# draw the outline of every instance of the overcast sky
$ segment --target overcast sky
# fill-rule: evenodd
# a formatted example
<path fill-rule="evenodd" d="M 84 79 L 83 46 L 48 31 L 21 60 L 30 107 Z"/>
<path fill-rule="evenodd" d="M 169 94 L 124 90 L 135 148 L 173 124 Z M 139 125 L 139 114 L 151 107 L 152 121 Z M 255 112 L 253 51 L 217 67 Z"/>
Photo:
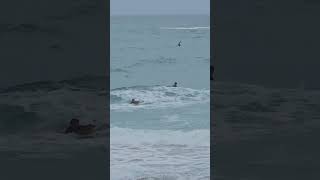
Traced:
<path fill-rule="evenodd" d="M 110 10 L 112 15 L 126 15 L 131 14 L 129 15 L 150 14 L 206 14 L 210 14 L 210 0 L 111 0 L 110 4 L 111 4 Z"/>

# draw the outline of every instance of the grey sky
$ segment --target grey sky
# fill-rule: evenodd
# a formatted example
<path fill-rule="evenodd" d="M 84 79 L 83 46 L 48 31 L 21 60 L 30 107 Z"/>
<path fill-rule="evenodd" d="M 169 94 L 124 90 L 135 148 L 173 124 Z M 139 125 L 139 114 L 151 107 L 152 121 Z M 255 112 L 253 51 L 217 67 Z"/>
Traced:
<path fill-rule="evenodd" d="M 110 4 L 111 4 L 110 10 L 112 15 L 135 14 L 133 15 L 144 14 L 210 14 L 210 0 L 111 0 Z"/>

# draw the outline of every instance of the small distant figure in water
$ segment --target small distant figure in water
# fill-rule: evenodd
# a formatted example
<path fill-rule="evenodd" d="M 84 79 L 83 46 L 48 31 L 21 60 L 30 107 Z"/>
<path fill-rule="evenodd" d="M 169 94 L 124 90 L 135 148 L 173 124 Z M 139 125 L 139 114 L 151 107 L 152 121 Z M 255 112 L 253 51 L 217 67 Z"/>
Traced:
<path fill-rule="evenodd" d="M 132 99 L 130 103 L 131 104 L 137 105 L 141 102 L 140 101 L 133 99 Z"/>
<path fill-rule="evenodd" d="M 214 80 L 214 66 L 210 66 L 210 80 Z"/>
<path fill-rule="evenodd" d="M 97 126 L 90 124 L 84 125 L 80 125 L 80 121 L 77 119 L 72 119 L 70 122 L 70 124 L 68 128 L 67 128 L 65 132 L 66 134 L 69 133 L 73 133 L 73 132 L 77 134 L 83 135 L 87 135 L 91 134 L 95 132 L 95 127 Z M 95 120 L 94 121 L 95 123 Z"/>
<path fill-rule="evenodd" d="M 177 83 L 176 81 L 172 87 L 177 87 Z"/>
<path fill-rule="evenodd" d="M 181 42 L 180 40 L 177 46 L 179 46 L 180 48 L 181 44 Z"/>

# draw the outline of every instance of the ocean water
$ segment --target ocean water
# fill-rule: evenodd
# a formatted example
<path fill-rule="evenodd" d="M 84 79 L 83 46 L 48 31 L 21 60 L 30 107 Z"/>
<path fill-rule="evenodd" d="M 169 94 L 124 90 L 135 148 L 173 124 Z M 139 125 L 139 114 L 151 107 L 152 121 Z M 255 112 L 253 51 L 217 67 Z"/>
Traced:
<path fill-rule="evenodd" d="M 24 173 L 29 175 L 30 171 L 37 169 L 42 169 L 34 175 L 34 179 L 59 179 L 69 177 L 79 179 L 88 179 L 89 172 L 95 174 L 96 179 L 105 179 L 107 176 L 105 169 L 108 168 L 107 163 L 108 142 L 106 142 L 108 131 L 107 121 L 105 77 L 83 77 L 69 80 L 65 80 L 57 82 L 50 81 L 44 82 L 37 82 L 19 85 L 7 88 L 0 89 L 0 128 L 1 132 L 0 145 L 1 162 L 0 167 L 3 171 L 4 177 L 9 177 L 13 179 L 20 179 L 24 177 Z M 97 132 L 89 138 L 85 138 L 75 134 L 64 134 L 64 131 L 68 125 L 71 118 L 76 118 L 80 119 L 81 124 L 94 123 L 97 125 Z M 53 170 L 66 172 L 61 174 L 57 173 L 48 177 L 48 173 Z M 11 173 L 17 169 L 21 170 L 22 173 Z M 79 170 L 82 173 L 71 173 Z M 79 163 L 74 164 L 75 160 Z"/>
<path fill-rule="evenodd" d="M 165 179 L 173 180 L 178 179 L 188 180 L 210 179 L 210 84 L 209 73 L 210 51 L 210 16 L 202 16 L 111 16 L 111 70 L 110 109 L 111 123 L 110 128 L 111 180 Z M 132 105 L 128 102 L 133 98 L 144 102 L 139 105 Z M 174 82 L 178 82 L 178 87 L 170 87 Z M 176 46 L 180 40 L 182 47 Z"/>
<path fill-rule="evenodd" d="M 244 179 L 253 180 L 260 179 L 264 180 L 271 179 L 301 179 L 308 177 L 308 179 L 317 179 L 318 174 L 315 167 L 318 163 L 320 158 L 319 153 L 320 146 L 316 142 L 319 137 L 320 99 L 320 91 L 315 89 L 305 89 L 304 87 L 290 88 L 271 88 L 259 85 L 230 82 L 215 82 L 211 89 L 211 94 L 214 99 L 211 107 L 214 112 L 213 116 L 214 132 L 214 141 L 212 145 L 215 150 L 214 162 L 220 165 L 215 167 L 215 177 L 219 179 Z M 292 173 L 297 169 L 302 169 L 297 173 Z"/>

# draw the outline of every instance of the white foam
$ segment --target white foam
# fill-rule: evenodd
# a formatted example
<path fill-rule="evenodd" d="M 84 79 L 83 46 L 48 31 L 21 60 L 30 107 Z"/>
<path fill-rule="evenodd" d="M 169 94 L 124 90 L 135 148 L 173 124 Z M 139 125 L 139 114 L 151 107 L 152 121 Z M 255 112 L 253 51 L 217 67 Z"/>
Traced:
<path fill-rule="evenodd" d="M 122 128 L 116 127 L 112 127 L 110 131 L 110 138 L 111 144 L 128 144 L 139 145 L 143 144 L 158 145 L 177 145 L 200 146 L 210 146 L 210 130 L 206 129 L 201 129 L 189 131 L 183 131 L 161 130 L 149 130 Z"/>
<path fill-rule="evenodd" d="M 210 130 L 194 130 L 186 132 L 181 131 L 159 130 L 139 130 L 124 128 L 113 127 L 111 130 L 111 148 L 111 179 L 116 180 L 158 179 L 171 180 L 184 180 L 209 179 L 210 175 Z"/>
<path fill-rule="evenodd" d="M 157 86 L 155 87 L 146 88 L 144 89 L 134 88 L 115 90 L 111 90 L 111 95 L 119 97 L 123 100 L 122 101 L 113 103 L 112 102 L 110 106 L 111 110 L 122 111 L 131 111 L 139 109 L 148 109 L 171 108 L 178 107 L 200 103 L 208 103 L 210 100 L 210 90 L 198 90 L 189 88 L 177 87 L 175 88 L 171 87 Z M 143 101 L 144 102 L 137 106 L 128 103 L 132 98 Z"/>

